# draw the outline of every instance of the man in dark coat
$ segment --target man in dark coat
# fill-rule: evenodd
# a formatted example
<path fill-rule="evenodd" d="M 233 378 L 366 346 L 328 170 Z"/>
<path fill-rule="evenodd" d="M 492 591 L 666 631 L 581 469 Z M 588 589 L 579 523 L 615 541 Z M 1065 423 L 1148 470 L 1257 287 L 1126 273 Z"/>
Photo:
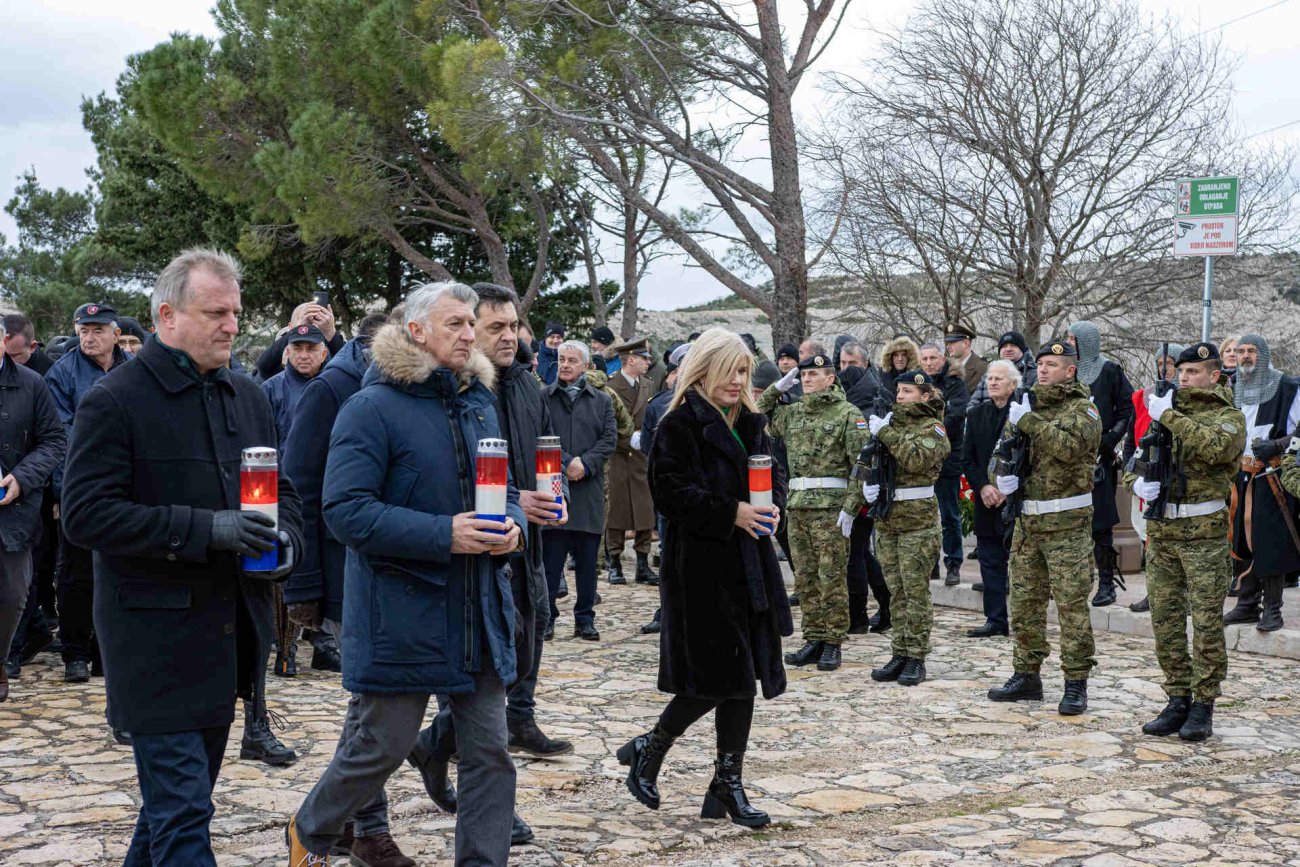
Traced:
<path fill-rule="evenodd" d="M 1022 388 L 1031 388 L 1037 381 L 1037 372 L 1035 360 L 1023 335 L 1015 331 L 1008 331 L 999 336 L 998 349 L 999 358 L 1012 364 L 1020 374 Z M 975 406 L 990 399 L 986 383 L 982 380 L 972 392 L 968 408 L 968 416 Z"/>
<path fill-rule="evenodd" d="M 319 374 L 330 356 L 326 338 L 322 331 L 314 325 L 304 324 L 292 330 L 286 350 L 289 365 L 260 385 L 271 403 L 281 443 L 287 443 L 289 433 L 299 401 L 308 383 Z"/>
<path fill-rule="evenodd" d="M 0 652 L 0 658 L 6 656 L 29 607 L 34 614 L 40 610 L 35 595 L 30 592 L 33 566 L 32 549 L 39 536 L 44 492 L 55 467 L 62 463 L 66 450 L 66 434 L 45 384 L 39 374 L 17 363 L 11 358 L 0 355 L 0 449 L 4 462 L 0 469 Z M 6 700 L 9 692 L 8 672 L 0 668 L 0 701 Z"/>
<path fill-rule="evenodd" d="M 45 375 L 56 409 L 70 436 L 76 411 L 83 396 L 110 371 L 127 362 L 128 358 L 117 345 L 116 310 L 106 304 L 86 303 L 73 314 L 78 344 L 62 356 Z M 65 532 L 61 537 L 61 563 L 57 576 L 60 637 L 63 646 L 64 680 L 70 682 L 85 682 L 92 674 L 101 675 L 100 655 L 93 628 L 93 567 L 90 551 L 69 542 Z M 55 520 L 59 517 L 63 468 L 60 464 L 55 469 L 52 479 Z"/>
<path fill-rule="evenodd" d="M 341 410 L 332 431 L 323 492 L 324 517 L 330 529 L 347 547 L 342 653 L 344 687 L 353 693 L 335 756 L 286 829 L 291 865 L 321 863 L 344 833 L 347 821 L 380 796 L 389 777 L 408 757 L 419 734 L 431 695 L 444 695 L 450 702 L 460 758 L 456 842 L 456 863 L 505 865 L 509 853 L 516 773 L 507 748 L 506 690 L 516 677 L 515 618 L 507 557 L 525 546 L 524 517 L 515 485 L 474 485 L 478 442 L 502 437 L 493 391 L 495 368 L 474 346 L 476 293 L 460 283 L 421 285 L 406 299 L 402 325 L 388 324 L 372 340 L 372 363 L 362 388 Z M 380 855 L 358 838 L 351 849 L 354 860 L 370 863 Z M 505 520 L 476 517 L 480 506 Z"/>
<path fill-rule="evenodd" d="M 536 371 L 538 376 L 544 384 L 549 385 L 555 381 L 558 366 L 557 349 L 560 344 L 564 342 L 566 331 L 563 324 L 555 321 L 548 321 L 545 326 L 544 338 L 537 348 L 537 366 Z"/>
<path fill-rule="evenodd" d="M 271 583 L 287 574 L 302 543 L 298 497 L 281 470 L 277 517 L 240 509 L 241 450 L 276 443 L 269 402 L 252 381 L 226 369 L 240 311 L 239 266 L 225 253 L 192 249 L 173 260 L 160 274 L 151 300 L 157 331 L 134 361 L 89 389 L 78 407 L 70 444 L 63 498 L 65 531 L 72 543 L 95 551 L 94 617 L 103 652 L 109 725 L 131 732 L 143 805 L 125 864 L 215 865 L 207 830 L 214 809 L 211 801 L 238 695 L 251 700 L 266 660 L 272 633 Z M 279 548 L 277 568 L 257 573 L 241 571 L 241 558 Z"/>
<path fill-rule="evenodd" d="M 1112 604 L 1116 601 L 1115 578 L 1118 568 L 1118 554 L 1113 543 L 1113 527 L 1119 523 L 1116 495 L 1119 473 L 1119 460 L 1115 451 L 1131 429 L 1135 411 L 1132 400 L 1133 388 L 1119 364 L 1100 355 L 1101 339 L 1099 328 L 1093 323 L 1084 321 L 1070 326 L 1068 337 L 1078 353 L 1078 380 L 1090 388 L 1095 408 L 1102 420 L 1102 432 L 1093 495 L 1092 531 L 1098 576 L 1098 587 L 1091 603 L 1095 608 Z"/>
<path fill-rule="evenodd" d="M 558 348 L 559 365 L 556 382 L 545 390 L 554 432 L 560 437 L 564 470 L 569 486 L 568 521 L 564 526 L 544 527 L 544 551 L 551 619 L 546 634 L 551 637 L 559 613 L 556 603 L 566 555 L 574 556 L 577 597 L 574 610 L 575 636 L 588 640 L 599 640 L 599 634 L 594 625 L 594 602 L 596 591 L 596 561 L 605 525 L 604 489 L 606 468 L 619 440 L 611 395 L 590 385 L 584 375 L 592 356 L 586 346 L 578 341 L 567 341 Z"/>
<path fill-rule="evenodd" d="M 963 538 L 959 500 L 960 482 L 963 468 L 961 454 L 969 393 L 963 380 L 952 374 L 951 363 L 944 359 L 943 348 L 936 343 L 926 343 L 920 349 L 920 364 L 944 397 L 944 425 L 952 449 L 943 463 L 935 488 L 941 518 L 943 558 L 946 569 L 945 585 L 952 586 L 960 584 L 960 569 L 964 559 Z M 938 563 L 931 580 L 938 578 Z"/>
<path fill-rule="evenodd" d="M 605 543 L 612 581 L 622 577 L 621 559 L 627 530 L 633 531 L 636 560 L 636 582 L 653 585 L 659 582 L 648 561 L 655 521 L 654 508 L 646 476 L 646 457 L 638 448 L 646 408 L 654 392 L 647 375 L 652 357 L 646 338 L 635 338 L 615 347 L 621 362 L 619 372 L 610 374 L 608 389 L 623 402 L 633 419 L 634 433 L 626 439 L 621 438 L 608 466 L 609 504 L 606 518 Z"/>
<path fill-rule="evenodd" d="M 336 355 L 344 346 L 346 338 L 336 329 L 334 313 L 330 307 L 317 304 L 313 301 L 299 305 L 294 311 L 289 324 L 278 333 L 276 339 L 258 358 L 254 372 L 260 381 L 269 380 L 284 369 L 283 359 L 285 349 L 297 328 L 303 325 L 313 325 L 323 333 L 331 356 Z"/>

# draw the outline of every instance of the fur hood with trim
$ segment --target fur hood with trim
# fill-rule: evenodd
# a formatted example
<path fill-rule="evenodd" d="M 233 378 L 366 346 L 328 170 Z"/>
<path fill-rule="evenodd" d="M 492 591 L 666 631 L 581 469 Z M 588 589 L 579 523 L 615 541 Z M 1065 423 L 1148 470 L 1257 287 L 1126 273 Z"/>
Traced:
<path fill-rule="evenodd" d="M 905 351 L 908 355 L 908 360 L 904 370 L 915 370 L 920 368 L 918 344 L 909 337 L 899 337 L 887 342 L 881 352 L 880 369 L 891 374 L 895 373 L 892 364 L 892 354 L 899 351 Z"/>
<path fill-rule="evenodd" d="M 422 384 L 429 380 L 437 368 L 433 357 L 412 340 L 404 326 L 395 323 L 384 326 L 376 333 L 371 343 L 372 367 L 366 378 L 366 384 L 376 381 L 386 380 L 398 386 L 410 386 Z M 463 392 L 472 386 L 476 381 L 490 391 L 494 390 L 497 376 L 496 369 L 485 355 L 475 347 L 471 349 L 470 356 L 466 364 L 456 375 L 458 391 Z"/>

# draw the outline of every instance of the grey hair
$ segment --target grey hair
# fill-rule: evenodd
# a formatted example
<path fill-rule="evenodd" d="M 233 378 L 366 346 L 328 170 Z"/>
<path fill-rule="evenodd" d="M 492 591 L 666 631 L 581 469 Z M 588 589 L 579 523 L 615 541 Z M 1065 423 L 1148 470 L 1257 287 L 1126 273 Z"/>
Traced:
<path fill-rule="evenodd" d="M 939 352 L 941 355 L 944 354 L 944 347 L 936 341 L 929 341 L 922 344 L 918 349 L 918 351 L 922 351 L 929 349 Z"/>
<path fill-rule="evenodd" d="M 584 364 L 590 363 L 591 359 L 591 352 L 589 348 L 585 343 L 575 340 L 566 340 L 558 346 L 556 350 L 557 354 L 565 349 L 577 351 L 583 359 Z"/>
<path fill-rule="evenodd" d="M 191 248 L 184 251 L 171 260 L 159 274 L 152 293 L 150 305 L 152 318 L 156 324 L 160 318 L 160 308 L 163 302 L 176 309 L 182 309 L 189 303 L 190 289 L 190 275 L 195 270 L 206 270 L 224 282 L 239 281 L 242 275 L 241 265 L 229 254 L 220 250 L 205 248 Z"/>
<path fill-rule="evenodd" d="M 989 363 L 986 373 L 991 372 L 995 368 L 1002 370 L 1012 383 L 1014 388 L 1020 387 L 1023 382 L 1023 375 L 1016 365 L 1004 359 L 998 359 Z"/>
<path fill-rule="evenodd" d="M 800 345 L 800 349 L 806 344 L 809 348 L 811 355 L 828 355 L 825 344 L 813 338 L 806 338 Z"/>
<path fill-rule="evenodd" d="M 437 282 L 418 284 L 404 300 L 403 324 L 408 325 L 412 322 L 423 322 L 428 319 L 439 300 L 446 294 L 458 301 L 468 304 L 472 309 L 477 307 L 479 299 L 477 293 L 467 285 L 452 281 Z"/>
<path fill-rule="evenodd" d="M 866 348 L 860 341 L 852 340 L 844 343 L 841 347 L 840 353 L 842 358 L 846 352 L 862 358 L 865 360 L 867 355 Z"/>

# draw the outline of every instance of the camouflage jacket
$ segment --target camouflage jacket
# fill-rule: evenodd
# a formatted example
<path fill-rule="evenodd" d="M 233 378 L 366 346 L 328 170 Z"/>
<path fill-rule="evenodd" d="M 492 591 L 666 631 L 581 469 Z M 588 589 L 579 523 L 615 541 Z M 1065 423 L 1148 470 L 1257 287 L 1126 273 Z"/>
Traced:
<path fill-rule="evenodd" d="M 592 387 L 601 392 L 608 394 L 612 400 L 618 439 L 625 440 L 630 437 L 634 431 L 634 424 L 633 419 L 623 400 L 617 395 L 607 389 L 608 375 L 602 372 L 592 369 L 585 372 L 586 380 Z"/>
<path fill-rule="evenodd" d="M 1029 475 L 1021 482 L 1026 500 L 1048 500 L 1071 497 L 1091 492 L 1093 488 L 1093 473 L 1102 433 L 1102 424 L 1098 412 L 1089 399 L 1090 389 L 1075 379 L 1069 382 L 1053 385 L 1036 384 L 1032 389 L 1034 410 L 1020 420 L 1017 428 L 1029 438 Z"/>
<path fill-rule="evenodd" d="M 784 439 L 788 455 L 790 480 L 803 477 L 834 477 L 848 479 L 857 457 L 868 436 L 866 423 L 861 412 L 845 399 L 844 391 L 837 381 L 825 391 L 805 396 L 796 403 L 780 405 L 781 394 L 773 384 L 759 398 L 758 409 L 769 416 L 771 433 Z M 860 485 L 851 482 L 848 489 L 789 490 L 787 508 L 839 508 L 854 515 L 863 500 Z"/>
<path fill-rule="evenodd" d="M 1236 408 L 1232 391 L 1225 383 L 1213 387 L 1180 389 L 1176 392 L 1173 409 L 1163 414 L 1160 422 L 1173 434 L 1175 455 L 1181 462 L 1181 467 L 1186 479 L 1186 493 L 1181 502 L 1194 503 L 1229 497 L 1237 469 L 1246 444 L 1246 425 L 1244 415 Z"/>
<path fill-rule="evenodd" d="M 894 459 L 896 466 L 896 488 L 931 486 L 937 479 L 944 460 L 951 453 L 951 445 L 943 423 L 944 399 L 937 395 L 924 403 L 895 404 L 891 423 L 879 431 L 879 441 Z M 891 505 L 888 517 L 878 524 L 886 532 L 908 532 L 938 525 L 937 501 L 933 498 L 896 502 Z M 865 478 L 865 470 L 858 475 Z"/>

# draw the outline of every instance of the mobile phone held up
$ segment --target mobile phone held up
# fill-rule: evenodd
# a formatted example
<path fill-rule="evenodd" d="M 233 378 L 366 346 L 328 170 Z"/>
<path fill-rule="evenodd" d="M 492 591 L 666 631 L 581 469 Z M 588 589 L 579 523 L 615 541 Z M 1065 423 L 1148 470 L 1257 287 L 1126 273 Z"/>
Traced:
<path fill-rule="evenodd" d="M 313 293 L 313 302 L 322 307 L 330 308 L 330 299 L 329 292 L 320 291 Z"/>

